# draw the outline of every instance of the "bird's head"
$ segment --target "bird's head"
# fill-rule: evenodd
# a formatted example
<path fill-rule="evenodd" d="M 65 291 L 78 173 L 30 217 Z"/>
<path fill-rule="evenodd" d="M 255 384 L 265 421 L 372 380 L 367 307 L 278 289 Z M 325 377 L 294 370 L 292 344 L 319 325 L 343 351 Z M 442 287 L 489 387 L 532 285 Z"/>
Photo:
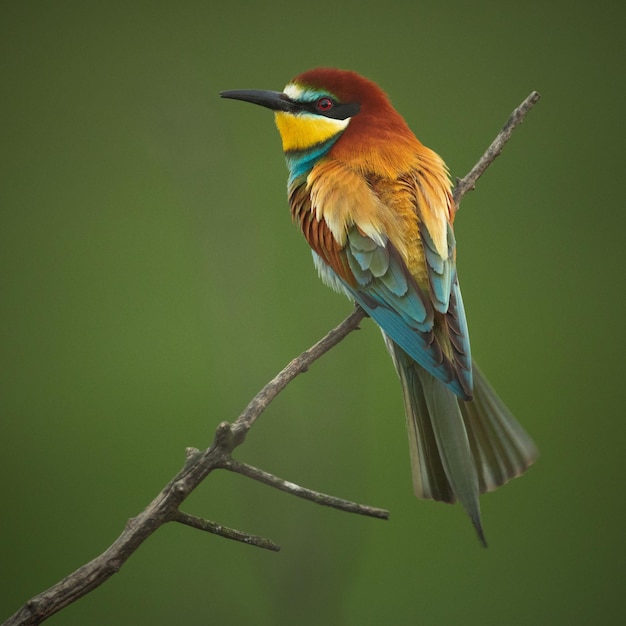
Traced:
<path fill-rule="evenodd" d="M 365 144 L 408 136 L 413 141 L 414 137 L 401 116 L 395 111 L 386 95 L 376 84 L 354 72 L 329 68 L 317 68 L 303 73 L 291 80 L 282 92 L 259 90 L 237 90 L 220 92 L 222 97 L 241 100 L 267 107 L 275 112 L 276 123 L 282 139 L 283 148 L 286 153 L 306 151 L 335 140 L 343 135 L 341 143 L 345 146 L 351 143 Z"/>

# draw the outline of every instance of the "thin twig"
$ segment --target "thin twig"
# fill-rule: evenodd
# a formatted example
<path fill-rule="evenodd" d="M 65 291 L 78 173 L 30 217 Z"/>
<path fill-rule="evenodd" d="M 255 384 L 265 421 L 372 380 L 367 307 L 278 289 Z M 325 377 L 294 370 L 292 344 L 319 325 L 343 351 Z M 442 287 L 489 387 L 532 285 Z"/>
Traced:
<path fill-rule="evenodd" d="M 463 197 L 468 191 L 473 190 L 478 179 L 491 164 L 501 153 L 504 146 L 510 138 L 513 132 L 522 122 L 529 111 L 539 100 L 541 96 L 537 91 L 532 91 L 526 99 L 514 110 L 505 124 L 492 143 L 469 173 L 463 178 L 457 180 L 453 193 L 454 204 L 458 208 Z"/>
<path fill-rule="evenodd" d="M 250 545 L 276 552 L 280 551 L 280 546 L 269 539 L 234 529 L 215 522 L 185 513 L 178 510 L 172 520 L 191 527 Z"/>
<path fill-rule="evenodd" d="M 314 502 L 318 504 L 361 515 L 382 519 L 389 519 L 389 512 L 384 509 L 360 504 L 306 488 L 285 480 L 248 464 L 230 458 L 225 465 L 225 469 L 233 471 L 295 496 Z"/>

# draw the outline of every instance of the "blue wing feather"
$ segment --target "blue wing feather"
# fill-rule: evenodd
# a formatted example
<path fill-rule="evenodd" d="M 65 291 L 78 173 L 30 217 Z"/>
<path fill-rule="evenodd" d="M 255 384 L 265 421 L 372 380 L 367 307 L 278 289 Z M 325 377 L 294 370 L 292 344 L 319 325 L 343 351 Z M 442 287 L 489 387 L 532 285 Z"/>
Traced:
<path fill-rule="evenodd" d="M 451 253 L 449 259 L 436 261 L 434 245 L 425 244 L 431 282 L 431 293 L 425 293 L 416 283 L 398 252 L 388 240 L 383 246 L 354 227 L 348 231 L 346 244 L 343 252 L 357 284 L 349 284 L 313 251 L 314 262 L 322 278 L 330 287 L 345 294 L 359 304 L 390 338 L 415 361 L 447 386 L 462 399 L 470 399 L 472 387 L 470 351 L 466 320 Z M 439 329 L 446 331 L 450 341 L 445 354 L 435 329 L 435 320 L 439 315 Z M 448 294 L 434 301 L 432 283 L 442 290 L 444 285 L 449 284 Z M 443 313 L 440 309 L 444 300 L 449 304 Z M 454 242 L 453 236 L 449 236 L 449 242 Z"/>
<path fill-rule="evenodd" d="M 429 273 L 429 279 L 431 290 L 431 297 L 436 310 L 442 313 L 447 313 L 449 306 L 449 301 L 454 271 L 454 251 L 456 243 L 451 225 L 447 224 L 447 258 L 443 260 L 436 248 L 428 230 L 422 221 L 420 225 L 420 232 Z"/>
<path fill-rule="evenodd" d="M 392 340 L 398 344 L 409 356 L 437 378 L 445 383 L 459 396 L 468 397 L 467 387 L 459 380 L 457 369 L 443 353 L 434 333 L 435 308 L 432 301 L 419 287 L 409 272 L 400 256 L 389 242 L 381 246 L 355 228 L 349 231 L 347 244 L 344 251 L 357 282 L 356 286 L 345 285 L 346 289 Z M 437 285 L 444 285 L 452 272 L 449 262 L 441 260 L 438 266 L 440 276 Z M 431 252 L 434 265 L 436 260 Z"/>

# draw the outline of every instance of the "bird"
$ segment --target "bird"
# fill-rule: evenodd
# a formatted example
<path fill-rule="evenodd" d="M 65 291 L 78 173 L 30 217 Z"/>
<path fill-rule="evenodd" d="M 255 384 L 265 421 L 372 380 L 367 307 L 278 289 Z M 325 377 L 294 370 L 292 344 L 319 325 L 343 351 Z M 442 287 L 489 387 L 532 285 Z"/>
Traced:
<path fill-rule="evenodd" d="M 380 328 L 402 386 L 414 492 L 417 497 L 448 503 L 460 502 L 473 523 L 480 542 L 487 547 L 478 497 L 522 474 L 537 459 L 537 447 L 488 382 L 472 358 L 467 321 L 456 268 L 456 243 L 453 225 L 456 212 L 448 169 L 441 156 L 421 143 L 378 84 L 353 71 L 322 67 L 299 73 L 282 91 L 239 89 L 220 92 L 221 97 L 252 103 L 273 110 L 288 169 L 288 201 L 293 219 L 312 250 L 313 262 L 323 282 L 361 307 Z"/>

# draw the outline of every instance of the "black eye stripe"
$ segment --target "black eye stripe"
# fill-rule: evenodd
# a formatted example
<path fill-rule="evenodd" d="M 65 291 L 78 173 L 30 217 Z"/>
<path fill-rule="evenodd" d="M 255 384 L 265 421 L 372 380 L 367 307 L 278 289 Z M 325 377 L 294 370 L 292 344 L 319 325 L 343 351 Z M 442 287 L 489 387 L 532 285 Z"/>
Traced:
<path fill-rule="evenodd" d="M 302 110 L 304 111 L 334 119 L 346 119 L 355 115 L 359 112 L 361 106 L 357 103 L 340 103 L 331 98 L 327 98 L 334 104 L 327 110 L 321 110 L 318 106 L 319 99 L 314 102 L 299 103 Z"/>

